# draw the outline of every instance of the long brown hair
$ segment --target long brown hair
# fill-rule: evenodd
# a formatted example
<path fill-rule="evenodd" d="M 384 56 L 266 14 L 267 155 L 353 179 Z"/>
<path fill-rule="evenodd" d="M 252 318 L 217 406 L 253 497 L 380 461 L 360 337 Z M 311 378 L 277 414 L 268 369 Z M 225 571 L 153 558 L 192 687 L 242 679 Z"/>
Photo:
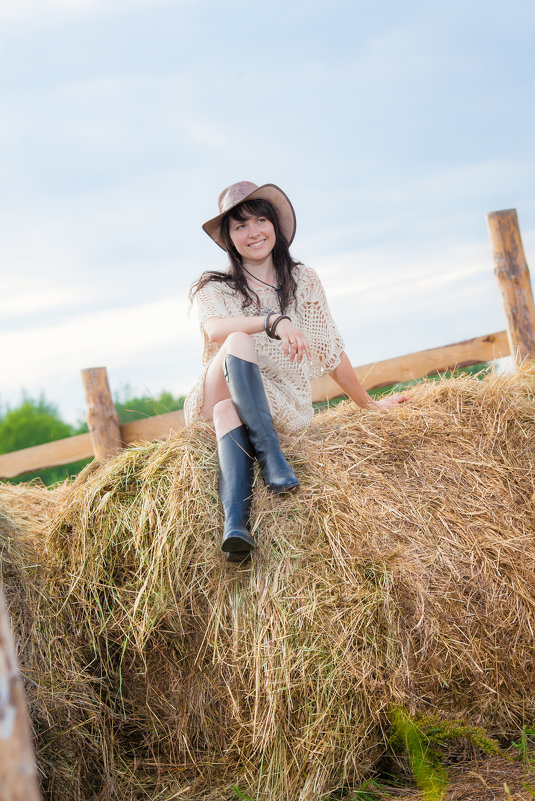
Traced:
<path fill-rule="evenodd" d="M 193 300 L 196 293 L 211 281 L 225 283 L 243 297 L 242 305 L 245 309 L 254 301 L 260 305 L 258 295 L 247 283 L 246 276 L 243 269 L 242 258 L 234 246 L 230 237 L 230 219 L 242 222 L 253 216 L 264 216 L 273 224 L 275 236 L 275 243 L 272 253 L 272 257 L 277 279 L 277 283 L 280 288 L 278 294 L 283 308 L 287 309 L 292 302 L 296 300 L 296 292 L 297 286 L 293 273 L 294 268 L 302 263 L 293 259 L 289 252 L 289 245 L 280 227 L 278 216 L 274 207 L 267 199 L 252 199 L 235 206 L 223 219 L 221 225 L 221 234 L 229 257 L 230 267 L 230 272 L 213 271 L 205 271 L 193 285 L 190 291 L 190 300 Z"/>

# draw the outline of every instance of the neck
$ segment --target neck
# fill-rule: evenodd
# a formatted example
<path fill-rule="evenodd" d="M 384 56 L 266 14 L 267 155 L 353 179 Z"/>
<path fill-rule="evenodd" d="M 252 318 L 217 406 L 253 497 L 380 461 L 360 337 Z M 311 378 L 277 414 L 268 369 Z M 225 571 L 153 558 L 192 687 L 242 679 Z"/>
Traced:
<path fill-rule="evenodd" d="M 275 284 L 277 280 L 272 258 L 271 254 L 263 261 L 257 262 L 242 261 L 243 267 L 249 272 L 245 274 L 249 276 L 251 275 L 259 280 L 272 284 Z"/>

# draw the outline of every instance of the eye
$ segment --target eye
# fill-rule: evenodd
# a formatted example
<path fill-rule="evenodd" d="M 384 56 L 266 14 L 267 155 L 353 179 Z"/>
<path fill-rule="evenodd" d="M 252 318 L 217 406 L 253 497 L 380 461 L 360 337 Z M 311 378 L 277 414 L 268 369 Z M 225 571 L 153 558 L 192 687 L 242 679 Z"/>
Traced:
<path fill-rule="evenodd" d="M 234 230 L 240 230 L 245 227 L 244 226 L 243 223 L 240 223 L 234 226 Z"/>
<path fill-rule="evenodd" d="M 262 217 L 258 217 L 260 218 L 257 218 L 257 222 L 260 223 L 262 223 L 266 221 L 266 218 Z"/>

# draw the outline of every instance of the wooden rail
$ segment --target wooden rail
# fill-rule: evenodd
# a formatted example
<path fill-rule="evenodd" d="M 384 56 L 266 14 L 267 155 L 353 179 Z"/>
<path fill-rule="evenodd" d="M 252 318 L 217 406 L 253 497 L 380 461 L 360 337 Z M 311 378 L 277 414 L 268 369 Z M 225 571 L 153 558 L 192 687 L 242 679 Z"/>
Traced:
<path fill-rule="evenodd" d="M 468 365 L 492 360 L 512 354 L 517 366 L 525 359 L 535 359 L 535 311 L 528 267 L 524 255 L 516 211 L 507 210 L 492 213 L 487 216 L 495 263 L 495 271 L 503 300 L 508 329 L 442 347 L 429 349 L 399 357 L 356 367 L 355 372 L 366 389 L 404 382 Z M 27 472 L 68 464 L 81 459 L 111 455 L 130 443 L 162 438 L 185 427 L 183 413 L 179 411 L 148 418 L 120 426 L 113 405 L 105 368 L 93 368 L 82 372 L 88 407 L 89 433 L 29 448 L 0 456 L 0 478 L 11 478 Z M 328 374 L 313 384 L 313 402 L 335 398 L 341 394 L 340 388 Z"/>
<path fill-rule="evenodd" d="M 367 390 L 391 384 L 408 381 L 463 366 L 493 360 L 510 354 L 507 331 L 500 331 L 443 347 L 430 349 L 353 368 Z M 95 456 L 92 435 L 88 433 L 6 454 L 0 455 L 0 478 L 10 478 L 28 472 L 68 464 L 74 461 Z M 166 437 L 184 428 L 184 414 L 181 410 L 120 425 L 120 439 L 124 445 Z M 338 385 L 327 375 L 313 383 L 313 402 L 332 399 L 342 394 Z"/>
<path fill-rule="evenodd" d="M 492 361 L 510 354 L 510 349 L 507 334 L 505 330 L 441 347 L 424 350 L 402 356 L 360 366 L 353 369 L 364 387 L 368 390 L 410 381 L 416 379 L 483 362 Z M 338 385 L 328 374 L 313 383 L 313 403 L 338 397 L 342 394 Z"/>

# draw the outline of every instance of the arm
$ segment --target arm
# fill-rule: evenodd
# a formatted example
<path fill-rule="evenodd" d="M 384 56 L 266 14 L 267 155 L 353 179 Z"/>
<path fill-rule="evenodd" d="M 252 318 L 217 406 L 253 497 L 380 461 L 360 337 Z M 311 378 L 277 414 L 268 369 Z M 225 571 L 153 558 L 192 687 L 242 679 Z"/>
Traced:
<path fill-rule="evenodd" d="M 212 317 L 205 321 L 203 328 L 206 335 L 210 341 L 221 345 L 231 332 L 240 331 L 248 334 L 263 333 L 264 329 L 265 316 L 250 317 L 242 316 L 233 317 Z M 300 329 L 290 320 L 282 320 L 277 327 L 277 334 L 282 341 L 284 355 L 289 357 L 291 361 L 296 360 L 299 364 L 305 356 L 310 360 L 311 356 L 309 345 Z M 270 319 L 275 320 L 277 315 Z"/>
<path fill-rule="evenodd" d="M 355 373 L 348 357 L 344 350 L 341 355 L 339 365 L 330 373 L 334 379 L 353 402 L 363 408 L 378 409 L 390 408 L 408 400 L 405 395 L 396 395 L 385 398 L 375 402 L 366 391 Z"/>
<path fill-rule="evenodd" d="M 376 404 L 366 391 L 355 373 L 348 357 L 344 350 L 341 355 L 340 361 L 338 365 L 330 374 L 344 392 L 353 402 L 362 407 L 372 407 Z"/>
<path fill-rule="evenodd" d="M 264 316 L 259 316 L 249 317 L 243 316 L 233 317 L 212 317 L 206 320 L 203 326 L 204 331 L 210 342 L 216 343 L 220 345 L 225 341 L 229 334 L 238 331 L 250 334 L 260 333 L 264 331 Z"/>

